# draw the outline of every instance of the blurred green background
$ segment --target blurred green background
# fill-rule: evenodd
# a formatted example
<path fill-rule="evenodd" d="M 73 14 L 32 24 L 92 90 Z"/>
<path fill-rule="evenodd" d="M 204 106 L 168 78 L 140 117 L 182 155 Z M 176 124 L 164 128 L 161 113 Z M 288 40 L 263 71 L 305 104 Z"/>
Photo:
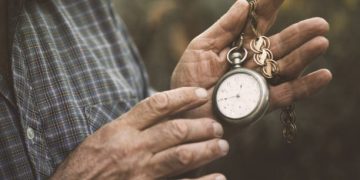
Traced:
<path fill-rule="evenodd" d="M 209 172 L 222 172 L 230 179 L 241 179 L 254 180 L 258 179 L 295 180 L 321 180 L 360 179 L 360 115 L 356 112 L 360 112 L 360 47 L 358 43 L 360 39 L 360 2 L 356 0 L 286 0 L 282 7 L 277 20 L 269 35 L 277 32 L 291 24 L 310 17 L 319 16 L 325 18 L 330 23 L 331 31 L 327 36 L 331 44 L 327 54 L 321 57 L 307 69 L 307 73 L 321 67 L 329 68 L 333 73 L 334 77 L 333 82 L 314 97 L 297 103 L 297 112 L 299 132 L 297 142 L 292 145 L 286 145 L 281 138 L 281 124 L 279 120 L 279 111 L 270 114 L 262 120 L 240 132 L 237 146 L 231 148 L 231 157 L 224 158 L 216 162 L 222 164 L 221 168 L 209 168 Z M 127 25 L 143 57 L 149 73 L 152 86 L 158 90 L 165 90 L 169 88 L 171 74 L 180 56 L 190 40 L 214 23 L 231 5 L 235 1 L 229 0 L 121 0 L 115 2 L 116 8 Z M 230 159 L 231 164 L 227 163 Z"/>

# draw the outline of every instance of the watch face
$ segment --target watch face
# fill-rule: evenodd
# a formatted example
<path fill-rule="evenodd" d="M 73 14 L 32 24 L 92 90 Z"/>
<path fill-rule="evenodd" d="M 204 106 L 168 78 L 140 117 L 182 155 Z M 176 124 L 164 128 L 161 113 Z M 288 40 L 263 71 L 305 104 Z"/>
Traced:
<path fill-rule="evenodd" d="M 259 104 L 261 97 L 261 86 L 258 80 L 253 76 L 249 74 L 245 73 L 235 73 L 226 77 L 220 84 L 217 90 L 215 97 L 217 107 L 220 113 L 226 117 L 232 119 L 240 119 L 245 117 L 252 113 L 256 109 Z"/>

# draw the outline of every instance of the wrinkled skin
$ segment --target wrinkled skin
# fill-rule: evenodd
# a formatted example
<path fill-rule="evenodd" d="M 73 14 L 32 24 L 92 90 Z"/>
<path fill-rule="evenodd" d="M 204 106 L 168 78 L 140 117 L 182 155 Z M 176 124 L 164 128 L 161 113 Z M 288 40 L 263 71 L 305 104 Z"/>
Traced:
<path fill-rule="evenodd" d="M 223 130 L 220 124 L 210 118 L 190 119 L 169 119 L 170 116 L 206 103 L 210 99 L 205 89 L 189 87 L 158 93 L 142 101 L 129 111 L 122 116 L 101 128 L 92 135 L 86 138 L 84 142 L 79 145 L 57 169 L 52 179 L 124 179 L 137 179 L 146 180 L 170 178 L 181 173 L 200 167 L 227 154 L 229 149 L 229 144 L 224 140 L 220 140 L 223 134 Z M 218 178 L 226 179 L 224 176 L 218 173 L 214 173 L 199 178 L 199 180 L 212 180 Z"/>
<path fill-rule="evenodd" d="M 323 18 L 312 18 L 297 23 L 290 26 L 277 34 L 270 36 L 271 48 L 270 48 L 274 55 L 274 59 L 279 62 L 282 83 L 275 86 L 270 86 L 270 111 L 289 105 L 296 101 L 301 100 L 314 94 L 321 88 L 327 85 L 332 78 L 330 71 L 322 69 L 301 77 L 301 75 L 304 69 L 314 60 L 325 52 L 330 44 L 324 36 L 329 29 L 328 23 Z M 252 30 L 248 27 L 244 28 L 248 14 L 249 6 L 245 0 L 238 0 L 225 15 L 206 31 L 191 41 L 181 58 L 172 75 L 171 87 L 175 88 L 189 86 L 196 86 L 206 88 L 211 95 L 216 82 L 230 68 L 226 60 L 226 55 L 229 50 L 229 46 L 238 36 L 241 30 L 245 28 L 245 46 L 248 46 L 250 40 L 255 38 Z M 258 23 L 258 30 L 264 34 L 269 30 L 276 18 L 277 12 L 283 0 L 259 0 L 257 5 Z M 208 117 L 215 118 L 211 106 L 211 100 L 208 103 L 198 108 L 182 114 L 185 117 Z M 255 64 L 249 57 L 244 66 L 251 69 L 257 69 Z"/>
<path fill-rule="evenodd" d="M 201 167 L 218 158 L 225 156 L 229 150 L 229 145 L 226 140 L 221 140 L 223 133 L 229 131 L 215 121 L 211 109 L 211 93 L 216 82 L 229 68 L 225 59 L 229 44 L 235 39 L 243 28 L 247 17 L 248 5 L 245 0 L 238 0 L 226 14 L 216 23 L 206 31 L 194 39 L 188 46 L 173 73 L 171 85 L 173 90 L 159 93 L 144 100 L 122 116 L 102 127 L 77 147 L 57 169 L 52 179 L 156 179 L 171 178 L 179 174 Z M 310 96 L 329 83 L 332 77 L 328 70 L 319 70 L 304 76 L 299 77 L 305 67 L 317 57 L 326 51 L 329 43 L 323 36 L 329 29 L 327 22 L 319 18 L 312 18 L 293 25 L 271 37 L 271 49 L 281 69 L 280 74 L 283 79 L 283 83 L 270 87 L 270 111 Z M 266 33 L 273 23 L 282 0 L 259 0 L 257 12 L 259 16 L 259 31 Z M 200 178 L 201 180 L 224 179 L 223 175 L 214 173 Z M 248 60 L 246 67 L 254 69 L 255 64 Z M 247 40 L 254 38 L 247 28 Z M 201 87 L 206 89 L 200 89 L 195 87 Z"/>

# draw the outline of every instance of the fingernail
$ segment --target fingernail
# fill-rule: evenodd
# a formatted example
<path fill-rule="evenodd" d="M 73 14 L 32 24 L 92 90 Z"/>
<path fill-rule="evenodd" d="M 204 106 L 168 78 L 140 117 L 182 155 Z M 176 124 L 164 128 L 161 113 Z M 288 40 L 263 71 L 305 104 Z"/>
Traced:
<path fill-rule="evenodd" d="M 226 180 L 225 176 L 221 175 L 220 175 L 216 177 L 215 180 Z"/>
<path fill-rule="evenodd" d="M 218 137 L 222 137 L 223 135 L 223 129 L 221 125 L 219 123 L 215 122 L 213 124 L 213 128 L 215 136 Z"/>
<path fill-rule="evenodd" d="M 227 141 L 223 140 L 219 140 L 218 143 L 218 145 L 221 150 L 223 154 L 224 155 L 228 153 L 229 149 L 229 145 Z"/>
<path fill-rule="evenodd" d="M 195 90 L 196 95 L 200 98 L 206 98 L 208 96 L 208 92 L 204 89 L 203 88 L 199 88 Z"/>

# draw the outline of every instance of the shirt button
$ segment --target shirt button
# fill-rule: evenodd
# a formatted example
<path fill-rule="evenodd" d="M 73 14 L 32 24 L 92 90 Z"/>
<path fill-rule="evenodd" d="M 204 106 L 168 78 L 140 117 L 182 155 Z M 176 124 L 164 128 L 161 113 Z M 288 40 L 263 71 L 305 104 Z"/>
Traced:
<path fill-rule="evenodd" d="M 33 129 L 29 127 L 28 129 L 27 127 L 27 138 L 31 140 L 33 140 L 35 136 L 34 131 Z"/>

